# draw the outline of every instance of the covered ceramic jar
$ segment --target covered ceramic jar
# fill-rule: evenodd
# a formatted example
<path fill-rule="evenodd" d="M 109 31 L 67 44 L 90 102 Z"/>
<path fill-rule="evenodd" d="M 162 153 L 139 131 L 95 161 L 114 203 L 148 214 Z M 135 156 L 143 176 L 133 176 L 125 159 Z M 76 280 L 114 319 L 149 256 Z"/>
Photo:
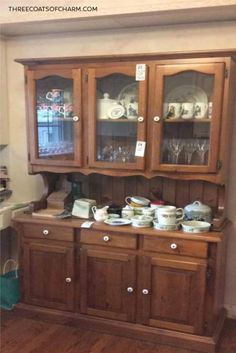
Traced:
<path fill-rule="evenodd" d="M 210 207 L 201 203 L 200 201 L 196 201 L 194 202 L 186 206 L 185 205 L 184 211 L 185 219 L 188 220 L 194 220 L 203 221 L 211 223 L 212 219 L 212 211 Z"/>

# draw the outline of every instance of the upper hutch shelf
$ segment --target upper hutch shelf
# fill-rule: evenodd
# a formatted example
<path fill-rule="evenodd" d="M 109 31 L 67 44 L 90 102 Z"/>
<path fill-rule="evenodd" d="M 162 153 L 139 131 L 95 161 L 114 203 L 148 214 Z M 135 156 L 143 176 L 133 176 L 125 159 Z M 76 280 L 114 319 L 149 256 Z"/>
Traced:
<path fill-rule="evenodd" d="M 142 175 L 151 178 L 155 176 L 193 180 L 199 179 L 221 184 L 226 182 L 230 144 L 224 142 L 230 140 L 230 124 L 233 108 L 233 87 L 235 83 L 235 63 L 233 53 L 212 53 L 192 53 L 163 54 L 68 58 L 22 59 L 15 60 L 25 65 L 26 86 L 28 109 L 29 173 L 48 172 L 64 173 L 69 172 L 80 172 L 84 174 L 99 173 L 116 176 Z"/>

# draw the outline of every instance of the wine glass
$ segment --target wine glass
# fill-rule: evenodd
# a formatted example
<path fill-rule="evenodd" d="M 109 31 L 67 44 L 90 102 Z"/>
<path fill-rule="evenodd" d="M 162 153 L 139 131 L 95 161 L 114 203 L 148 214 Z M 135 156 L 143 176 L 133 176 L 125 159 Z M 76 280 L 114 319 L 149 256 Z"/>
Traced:
<path fill-rule="evenodd" d="M 204 164 L 205 160 L 205 155 L 206 153 L 209 149 L 209 141 L 205 139 L 204 140 L 200 140 L 200 138 L 197 142 L 197 151 L 200 156 L 201 164 Z"/>
<path fill-rule="evenodd" d="M 177 139 L 173 138 L 175 139 L 170 140 L 170 144 L 171 150 L 173 157 L 173 162 L 174 164 L 178 164 L 179 158 L 179 156 L 181 152 L 183 149 L 183 144 L 182 140 L 178 139 Z"/>
<path fill-rule="evenodd" d="M 190 139 L 191 140 L 184 140 L 186 141 L 184 147 L 185 153 L 186 151 L 187 160 L 187 164 L 191 164 L 192 156 L 194 152 L 195 152 L 197 148 L 196 146 L 196 142 L 194 140 Z"/>

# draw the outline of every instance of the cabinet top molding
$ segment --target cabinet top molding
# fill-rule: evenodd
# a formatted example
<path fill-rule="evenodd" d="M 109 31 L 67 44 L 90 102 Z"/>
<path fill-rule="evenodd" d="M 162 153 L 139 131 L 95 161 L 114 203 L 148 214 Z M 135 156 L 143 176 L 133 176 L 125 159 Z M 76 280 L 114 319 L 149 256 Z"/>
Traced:
<path fill-rule="evenodd" d="M 127 54 L 119 54 L 96 56 L 97 55 L 91 56 L 66 57 L 34 58 L 19 58 L 15 59 L 15 61 L 24 65 L 51 64 L 49 63 L 56 64 L 67 63 L 71 64 L 81 62 L 79 63 L 87 62 L 85 63 L 96 61 L 96 62 L 105 61 L 117 61 L 121 61 L 119 62 L 130 60 L 140 61 L 141 60 L 162 60 L 173 59 L 208 58 L 212 58 L 221 56 L 221 60 L 224 57 L 232 57 L 236 62 L 236 47 L 234 50 L 230 49 L 211 51 L 201 50 L 203 51 L 183 51 L 175 52 L 145 53 L 141 53 L 137 54 L 133 53 Z"/>

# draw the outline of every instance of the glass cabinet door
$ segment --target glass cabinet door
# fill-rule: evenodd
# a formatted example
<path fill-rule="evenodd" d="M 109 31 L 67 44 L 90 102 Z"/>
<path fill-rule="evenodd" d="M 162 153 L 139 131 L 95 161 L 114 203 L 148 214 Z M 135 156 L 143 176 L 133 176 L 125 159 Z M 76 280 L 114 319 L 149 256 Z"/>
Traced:
<path fill-rule="evenodd" d="M 146 127 L 145 116 L 146 118 L 146 80 L 142 81 L 136 81 L 136 70 L 135 65 L 127 67 L 120 67 L 89 69 L 88 75 L 89 107 L 88 105 L 89 115 L 89 166 L 94 166 L 104 168 L 137 169 L 144 169 L 144 156 L 135 156 L 135 152 L 137 143 L 145 141 Z"/>
<path fill-rule="evenodd" d="M 52 72 L 41 71 L 29 72 L 29 85 L 32 85 L 33 100 L 30 114 L 34 116 L 32 129 L 33 128 L 34 133 L 31 137 L 31 144 L 32 154 L 31 159 L 36 163 L 40 163 L 53 164 L 61 164 L 62 160 L 64 165 L 79 165 L 81 158 L 80 154 L 81 150 L 81 141 L 77 139 L 78 134 L 81 127 L 80 118 L 81 95 L 80 88 L 80 70 L 62 70 L 64 71 Z"/>
<path fill-rule="evenodd" d="M 152 155 L 152 170 L 168 170 L 202 172 L 216 172 L 217 164 L 218 146 L 220 130 L 220 122 L 224 65 L 219 63 L 215 64 L 189 65 L 169 65 L 157 67 L 156 76 L 155 101 L 154 100 L 152 139 L 153 146 Z"/>

